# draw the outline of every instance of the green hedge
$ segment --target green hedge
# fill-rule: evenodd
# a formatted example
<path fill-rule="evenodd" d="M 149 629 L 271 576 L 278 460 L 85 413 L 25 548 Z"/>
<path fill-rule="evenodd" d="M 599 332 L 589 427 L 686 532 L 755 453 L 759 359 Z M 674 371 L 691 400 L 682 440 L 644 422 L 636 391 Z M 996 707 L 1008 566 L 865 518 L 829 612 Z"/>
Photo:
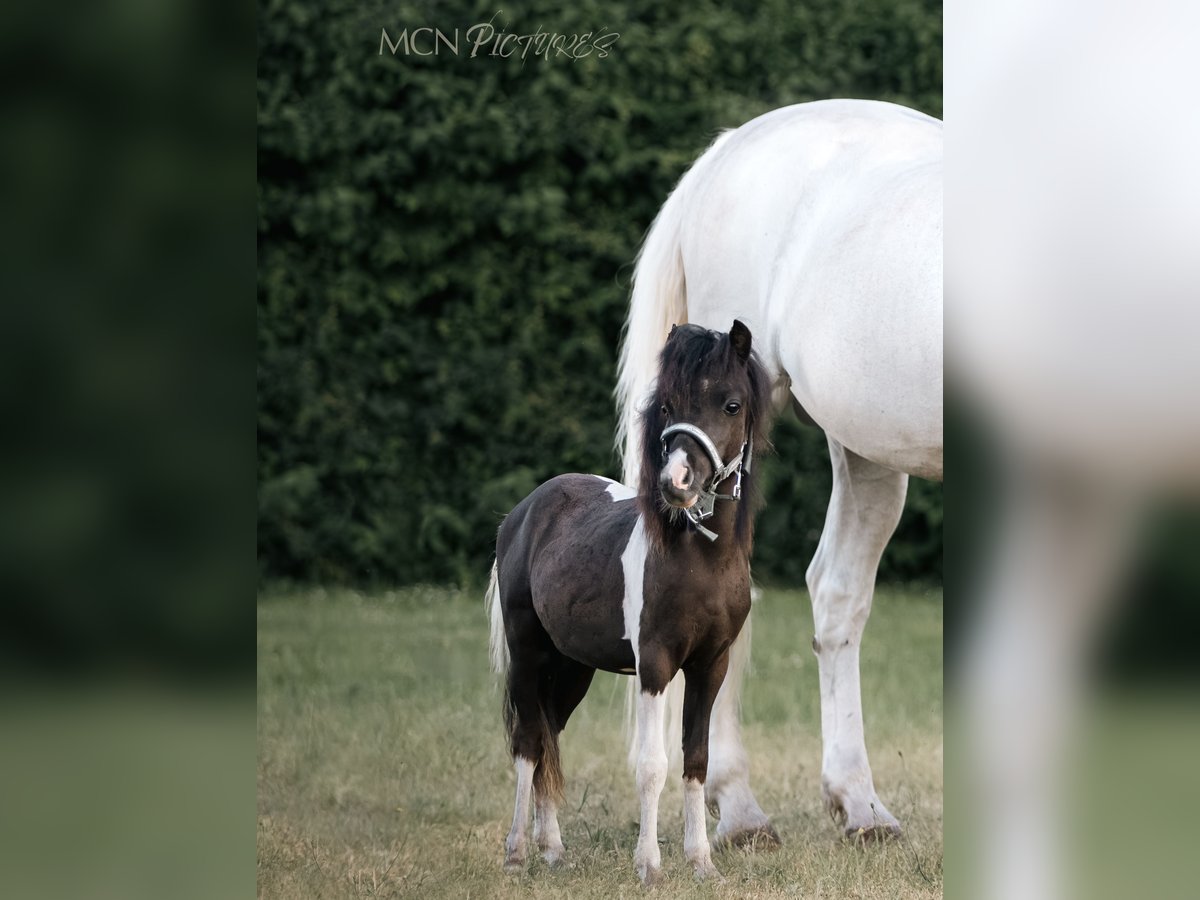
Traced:
<path fill-rule="evenodd" d="M 856 96 L 895 100 L 940 116 L 941 8 L 936 2 L 694 3 L 655 6 L 585 0 L 560 10 L 547 3 L 503 4 L 494 24 L 516 32 L 619 32 L 606 57 L 505 59 L 441 52 L 436 56 L 379 55 L 381 28 L 394 40 L 406 28 L 467 29 L 496 15 L 497 5 L 267 0 L 258 10 L 258 387 L 259 561 L 263 576 L 343 582 L 478 581 L 487 568 L 499 517 L 540 481 L 564 470 L 615 474 L 611 385 L 632 264 L 642 234 L 676 180 L 716 132 L 782 105 L 825 97 Z M 829 473 L 821 434 L 784 422 L 776 433 L 781 459 L 769 467 L 755 572 L 762 578 L 798 581 L 811 555 L 828 500 Z M 908 511 L 884 562 L 884 578 L 941 577 L 941 489 L 915 482 Z"/>

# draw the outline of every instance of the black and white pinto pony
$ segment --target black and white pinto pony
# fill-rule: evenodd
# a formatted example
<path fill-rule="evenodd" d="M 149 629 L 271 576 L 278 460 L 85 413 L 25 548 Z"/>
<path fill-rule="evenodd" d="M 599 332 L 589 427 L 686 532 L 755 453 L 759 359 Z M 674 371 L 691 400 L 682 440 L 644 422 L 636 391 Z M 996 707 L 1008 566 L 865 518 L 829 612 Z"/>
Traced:
<path fill-rule="evenodd" d="M 775 413 L 787 407 L 826 432 L 834 483 L 824 529 L 807 575 L 814 616 L 813 649 L 818 657 L 823 745 L 822 786 L 826 807 L 848 835 L 875 836 L 899 831 L 899 824 L 876 793 L 864 739 L 859 670 L 859 644 L 869 615 L 878 563 L 900 517 L 910 475 L 941 481 L 943 471 L 942 122 L 894 104 L 836 99 L 775 110 L 719 137 L 680 180 L 648 232 L 637 263 L 616 392 L 626 485 L 642 478 L 644 437 L 640 409 L 653 383 L 657 353 L 675 322 L 714 327 L 735 317 L 747 323 L 772 381 Z M 774 831 L 749 787 L 748 762 L 739 731 L 738 695 L 747 648 L 740 646 L 713 711 L 706 795 L 719 810 L 718 841 L 775 840 Z"/>
<path fill-rule="evenodd" d="M 653 401 L 640 413 L 640 478 L 637 492 L 601 476 L 568 473 L 549 480 L 520 502 L 501 524 L 488 598 L 493 665 L 506 673 L 505 715 L 516 772 L 515 810 L 506 845 L 505 869 L 519 872 L 526 862 L 526 829 L 532 792 L 535 843 L 548 864 L 559 864 L 564 852 L 556 813 L 564 792 L 558 739 L 598 669 L 636 675 L 639 734 L 636 775 L 641 811 L 635 867 L 644 884 L 653 884 L 662 872 L 656 814 L 669 763 L 664 744 L 665 691 L 677 672 L 685 676 L 682 722 L 685 855 L 699 878 L 718 875 L 711 858 L 704 808 L 710 712 L 726 674 L 731 648 L 749 612 L 753 509 L 746 497 L 752 489 L 751 459 L 755 448 L 764 448 L 769 420 L 769 379 L 752 348 L 750 331 L 737 320 L 727 335 L 689 324 L 672 330 L 658 360 Z"/>

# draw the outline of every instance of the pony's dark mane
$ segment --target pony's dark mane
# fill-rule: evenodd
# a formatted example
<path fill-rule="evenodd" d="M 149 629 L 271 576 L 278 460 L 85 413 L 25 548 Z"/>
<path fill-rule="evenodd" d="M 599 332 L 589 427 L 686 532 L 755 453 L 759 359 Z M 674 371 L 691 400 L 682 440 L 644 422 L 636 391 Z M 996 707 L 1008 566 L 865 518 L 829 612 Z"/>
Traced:
<path fill-rule="evenodd" d="M 752 547 L 754 520 L 759 500 L 755 487 L 759 468 L 756 461 L 769 450 L 770 414 L 770 379 L 757 354 L 752 352 L 745 363 L 737 357 L 729 335 L 692 326 L 682 326 L 674 330 L 660 354 L 658 373 L 654 389 L 641 413 L 641 453 L 638 502 L 651 548 L 662 550 L 670 533 L 687 529 L 688 523 L 680 510 L 669 507 L 662 498 L 658 483 L 662 460 L 660 436 L 667 422 L 660 409 L 668 397 L 681 397 L 687 403 L 703 378 L 725 380 L 735 376 L 737 368 L 744 367 L 749 384 L 749 394 L 743 401 L 744 413 L 753 442 L 755 464 L 743 475 L 741 500 L 736 503 L 735 525 L 732 537 L 748 556 Z M 723 534 L 719 540 L 730 540 Z"/>

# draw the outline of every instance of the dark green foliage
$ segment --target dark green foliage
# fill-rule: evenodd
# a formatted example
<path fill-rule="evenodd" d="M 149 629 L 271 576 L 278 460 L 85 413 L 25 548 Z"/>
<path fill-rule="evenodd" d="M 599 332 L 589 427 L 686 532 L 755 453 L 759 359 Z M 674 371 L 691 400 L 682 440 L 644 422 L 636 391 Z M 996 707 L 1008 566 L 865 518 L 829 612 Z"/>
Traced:
<path fill-rule="evenodd" d="M 620 32 L 608 55 L 573 60 L 470 58 L 465 31 L 496 14 L 496 5 L 266 0 L 258 16 L 258 382 L 259 558 L 263 575 L 348 582 L 478 581 L 487 570 L 499 517 L 543 479 L 566 470 L 615 474 L 611 389 L 632 264 L 642 235 L 678 177 L 717 132 L 780 105 L 833 96 L 888 98 L 940 115 L 941 11 L 934 2 L 698 3 L 651 5 L 586 1 L 559 10 L 543 2 L 505 9 L 494 21 L 511 31 Z M 784 425 L 777 435 L 782 457 L 772 468 L 755 574 L 796 582 L 810 558 L 827 501 L 829 478 L 821 434 Z M 914 483 L 908 512 L 885 560 L 883 577 L 941 576 L 941 487 Z M 378 55 L 381 35 L 426 26 L 464 33 L 459 56 Z"/>

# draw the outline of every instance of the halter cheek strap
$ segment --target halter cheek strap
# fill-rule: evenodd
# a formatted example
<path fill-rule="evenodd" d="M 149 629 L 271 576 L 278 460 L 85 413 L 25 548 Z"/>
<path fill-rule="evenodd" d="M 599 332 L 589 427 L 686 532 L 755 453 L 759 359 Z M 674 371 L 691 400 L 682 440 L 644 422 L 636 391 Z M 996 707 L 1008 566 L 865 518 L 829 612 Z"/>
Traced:
<path fill-rule="evenodd" d="M 668 437 L 677 434 L 685 434 L 694 439 L 704 451 L 713 467 L 713 474 L 707 485 L 699 491 L 697 502 L 689 509 L 684 510 L 684 514 L 700 533 L 711 541 L 715 541 L 719 535 L 700 524 L 713 515 L 716 500 L 738 501 L 741 496 L 742 475 L 750 471 L 753 448 L 751 436 L 744 442 L 739 455 L 728 464 L 724 463 L 714 443 L 702 429 L 689 423 L 676 423 L 665 428 L 660 437 L 665 455 Z M 718 494 L 715 488 L 730 477 L 737 475 L 732 494 Z"/>

